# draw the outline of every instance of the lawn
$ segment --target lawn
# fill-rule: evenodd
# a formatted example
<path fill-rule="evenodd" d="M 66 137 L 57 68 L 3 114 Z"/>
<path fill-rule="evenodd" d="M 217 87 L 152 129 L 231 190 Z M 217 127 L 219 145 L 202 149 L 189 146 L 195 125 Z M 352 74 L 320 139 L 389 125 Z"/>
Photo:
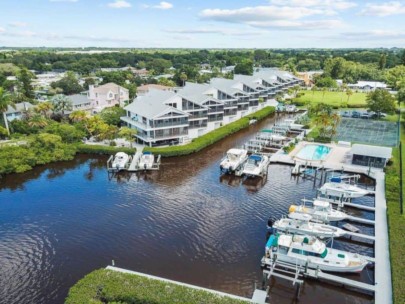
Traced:
<path fill-rule="evenodd" d="M 366 104 L 366 93 L 354 93 L 350 97 L 348 102 L 348 97 L 345 92 L 341 92 L 327 91 L 326 92 L 320 91 L 313 91 L 303 90 L 298 93 L 298 97 L 300 94 L 301 96 L 293 99 L 296 104 L 299 105 L 318 103 L 322 102 L 330 105 L 336 108 L 363 108 Z"/>
<path fill-rule="evenodd" d="M 96 304 L 115 303 L 130 303 L 157 304 L 161 303 L 168 304 L 184 303 L 191 304 L 242 304 L 247 302 L 232 298 L 211 293 L 203 290 L 199 290 L 179 285 L 169 282 L 165 282 L 147 278 L 134 274 L 122 273 L 104 269 L 100 269 L 94 271 L 87 275 L 72 287 L 65 302 L 67 304 L 90 303 Z"/>

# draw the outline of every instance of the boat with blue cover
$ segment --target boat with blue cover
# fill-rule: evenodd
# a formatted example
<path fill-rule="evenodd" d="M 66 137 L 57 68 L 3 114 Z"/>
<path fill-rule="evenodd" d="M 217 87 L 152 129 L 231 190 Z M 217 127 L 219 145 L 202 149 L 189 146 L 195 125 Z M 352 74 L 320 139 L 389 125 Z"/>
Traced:
<path fill-rule="evenodd" d="M 250 155 L 243 169 L 242 174 L 248 177 L 252 177 L 261 176 L 261 177 L 267 174 L 267 170 L 270 162 L 270 158 L 268 156 L 260 154 L 254 154 Z"/>

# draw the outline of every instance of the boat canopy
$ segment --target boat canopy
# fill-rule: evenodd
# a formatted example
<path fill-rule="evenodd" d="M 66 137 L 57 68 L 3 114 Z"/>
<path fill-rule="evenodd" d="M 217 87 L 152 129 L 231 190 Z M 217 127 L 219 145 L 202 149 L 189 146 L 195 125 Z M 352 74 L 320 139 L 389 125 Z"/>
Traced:
<path fill-rule="evenodd" d="M 313 203 L 314 206 L 324 208 L 330 207 L 328 206 L 330 205 L 328 201 L 315 200 Z"/>
<path fill-rule="evenodd" d="M 123 152 L 117 152 L 115 156 L 116 157 L 120 158 L 127 157 L 129 156 L 125 153 Z"/>
<path fill-rule="evenodd" d="M 145 155 L 149 155 L 153 154 L 149 151 L 146 151 L 142 153 Z"/>
<path fill-rule="evenodd" d="M 266 244 L 266 248 L 275 247 L 278 245 L 278 237 L 274 235 L 271 235 Z"/>
<path fill-rule="evenodd" d="M 303 221 L 310 221 L 312 219 L 311 215 L 302 213 L 291 212 L 293 213 L 291 213 L 287 216 L 291 219 Z"/>
<path fill-rule="evenodd" d="M 246 153 L 246 150 L 233 148 L 233 149 L 228 150 L 227 154 L 229 155 L 232 154 L 230 155 L 234 155 L 238 156 Z"/>
<path fill-rule="evenodd" d="M 280 235 L 278 238 L 278 245 L 288 247 L 290 247 L 292 242 L 292 236 L 290 235 Z"/>
<path fill-rule="evenodd" d="M 343 180 L 339 177 L 332 177 L 330 180 L 330 182 L 339 183 L 343 182 L 341 181 Z"/>
<path fill-rule="evenodd" d="M 259 155 L 251 155 L 249 158 L 249 159 L 260 162 L 262 159 L 263 158 Z"/>
<path fill-rule="evenodd" d="M 259 132 L 268 133 L 273 133 L 273 130 L 271 129 L 264 129 Z"/>

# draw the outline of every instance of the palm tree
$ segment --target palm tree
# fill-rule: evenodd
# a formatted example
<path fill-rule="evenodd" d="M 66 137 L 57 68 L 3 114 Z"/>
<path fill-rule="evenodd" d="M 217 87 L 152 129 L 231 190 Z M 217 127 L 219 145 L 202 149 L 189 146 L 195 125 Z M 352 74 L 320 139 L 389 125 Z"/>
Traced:
<path fill-rule="evenodd" d="M 322 98 L 322 102 L 324 102 L 324 100 L 327 89 L 325 86 L 323 89 L 322 87 L 322 93 L 323 91 Z"/>
<path fill-rule="evenodd" d="M 78 111 L 73 111 L 69 116 L 70 119 L 74 122 L 80 122 L 85 121 L 88 117 L 87 113 L 86 112 L 81 110 L 76 110 Z"/>
<path fill-rule="evenodd" d="M 7 111 L 9 106 L 13 107 L 15 110 L 15 105 L 12 99 L 12 95 L 6 91 L 1 87 L 0 88 L 0 111 L 3 115 L 3 118 L 6 130 L 7 130 L 8 135 L 10 135 L 10 132 L 7 119 L 6 114 Z"/>
<path fill-rule="evenodd" d="M 188 78 L 186 73 L 182 72 L 180 75 L 180 79 L 182 80 L 183 86 L 184 88 L 185 82 Z"/>
<path fill-rule="evenodd" d="M 47 120 L 41 115 L 39 114 L 35 114 L 29 119 L 28 124 L 31 127 L 38 127 L 42 128 L 47 126 L 48 124 Z"/>
<path fill-rule="evenodd" d="M 71 111 L 73 107 L 71 100 L 65 95 L 60 94 L 55 96 L 54 96 L 51 101 L 53 105 L 56 112 L 61 112 L 63 117 L 66 110 L 67 111 Z"/>
<path fill-rule="evenodd" d="M 347 86 L 344 82 L 341 87 L 342 91 L 341 98 L 341 102 L 342 104 L 344 92 L 347 90 Z"/>
<path fill-rule="evenodd" d="M 49 116 L 50 113 L 54 108 L 53 104 L 49 102 L 41 102 L 36 106 L 35 110 L 37 113 L 41 113 L 45 118 L 49 118 L 50 114 Z"/>
<path fill-rule="evenodd" d="M 313 91 L 313 96 L 315 92 L 316 91 L 318 90 L 318 88 L 315 84 L 311 89 L 312 93 Z"/>

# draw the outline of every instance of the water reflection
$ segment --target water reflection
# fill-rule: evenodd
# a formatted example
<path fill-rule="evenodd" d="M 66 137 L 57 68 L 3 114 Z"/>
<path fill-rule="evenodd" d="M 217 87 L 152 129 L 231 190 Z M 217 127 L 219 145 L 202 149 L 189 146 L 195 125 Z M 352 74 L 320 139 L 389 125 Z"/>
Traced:
<path fill-rule="evenodd" d="M 240 145 L 247 137 L 264 126 L 264 122 L 224 140 L 192 156 L 164 159 L 161 171 L 132 174 L 121 173 L 110 180 L 105 168 L 106 156 L 94 157 L 79 156 L 72 162 L 57 163 L 22 174 L 9 176 L 0 181 L 0 264 L 4 268 L 0 277 L 0 303 L 62 303 L 69 287 L 88 272 L 107 265 L 114 259 L 118 266 L 244 296 L 250 296 L 255 282 L 261 282 L 260 261 L 264 251 L 267 218 L 273 216 L 277 218 L 286 214 L 289 205 L 302 197 L 312 198 L 315 194 L 312 182 L 292 179 L 290 175 L 290 167 L 271 164 L 267 180 L 256 179 L 246 180 L 230 176 L 219 176 L 219 161 L 229 148 Z M 371 303 L 371 298 L 317 282 L 307 281 L 304 286 L 300 303 L 314 303 L 314 299 L 334 303 Z M 277 279 L 271 298 L 271 303 L 293 303 L 294 289 L 290 284 Z M 335 245 L 339 248 L 373 256 L 373 249 L 368 246 L 336 240 Z M 374 275 L 371 271 L 356 278 L 365 281 Z M 372 217 L 370 213 L 348 209 L 359 216 Z M 373 235 L 373 227 L 363 226 L 360 230 Z M 359 200 L 366 204 L 372 203 L 372 197 Z"/>

